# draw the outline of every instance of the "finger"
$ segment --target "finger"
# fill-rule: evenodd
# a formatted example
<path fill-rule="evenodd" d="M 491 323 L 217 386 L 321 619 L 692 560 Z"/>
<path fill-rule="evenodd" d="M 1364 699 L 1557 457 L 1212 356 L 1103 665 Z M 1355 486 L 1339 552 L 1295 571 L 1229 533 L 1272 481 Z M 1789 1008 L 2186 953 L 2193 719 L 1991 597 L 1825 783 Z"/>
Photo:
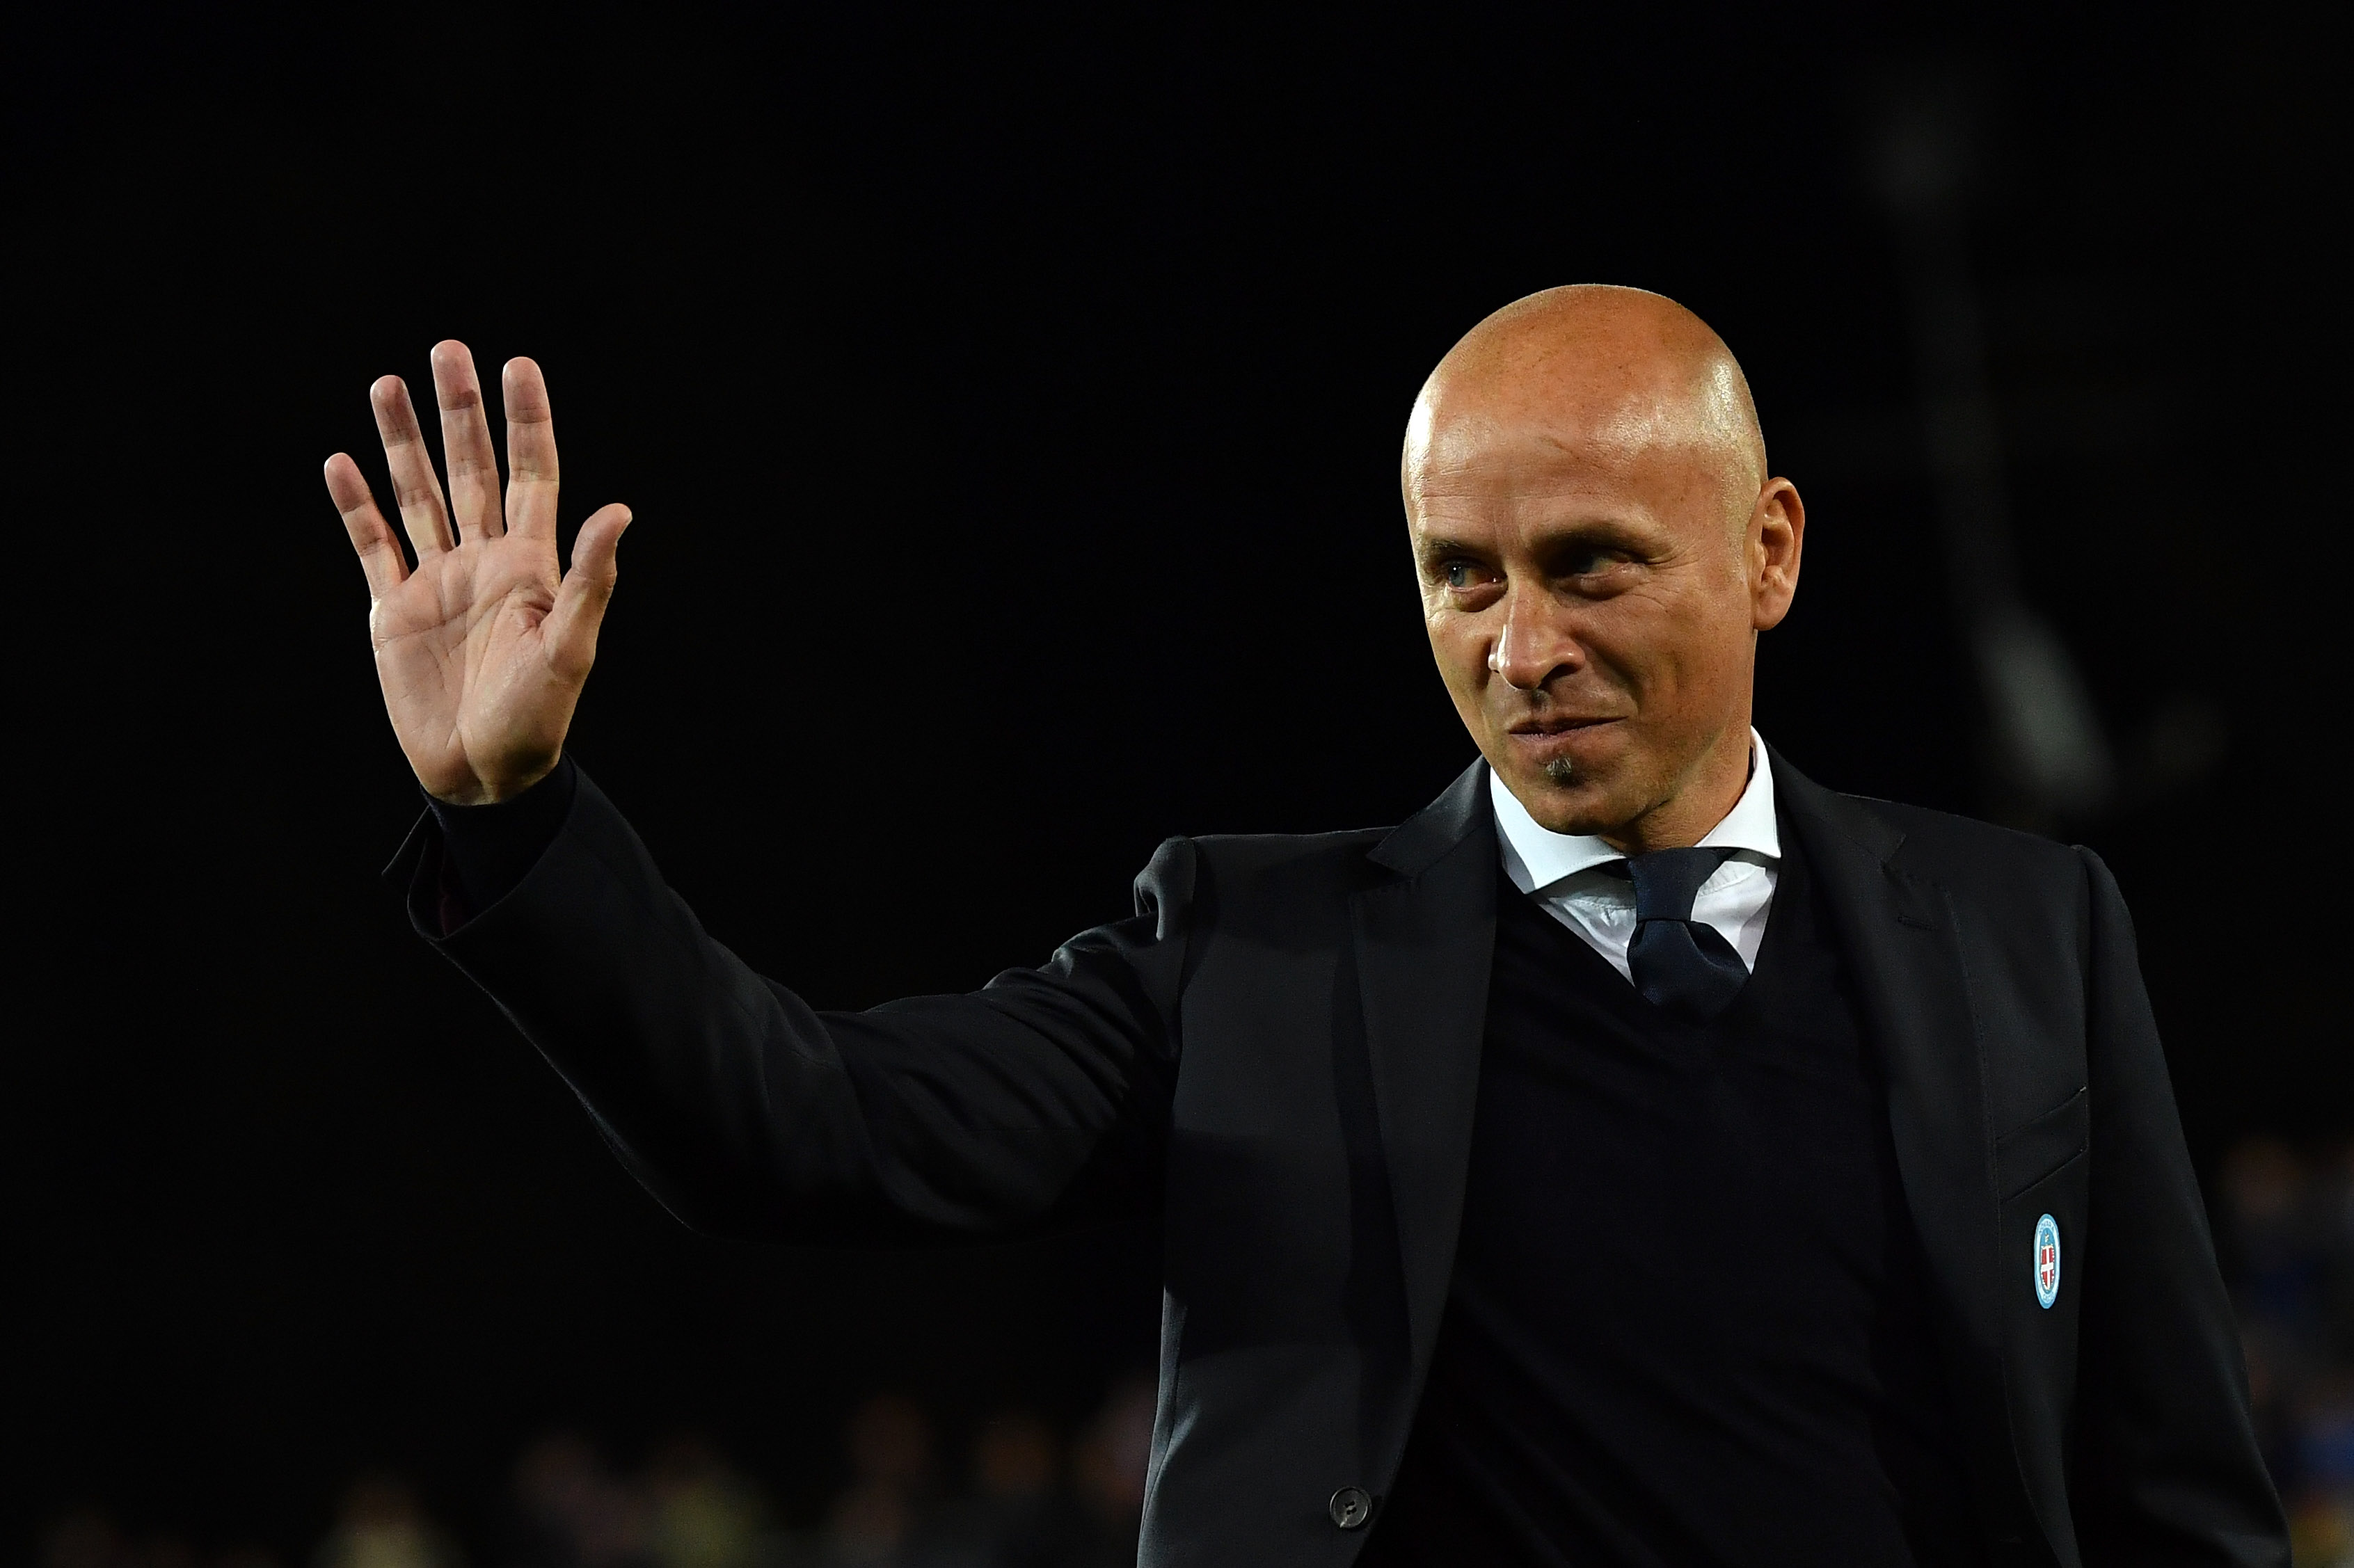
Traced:
<path fill-rule="evenodd" d="M 504 530 L 500 517 L 499 474 L 478 380 L 469 348 L 453 339 L 436 344 L 431 360 L 452 507 L 461 541 L 498 537 Z"/>
<path fill-rule="evenodd" d="M 447 550 L 454 544 L 440 486 L 406 387 L 398 376 L 386 376 L 371 387 L 371 403 L 390 471 L 397 506 L 410 541 L 419 557 Z"/>
<path fill-rule="evenodd" d="M 508 362 L 503 375 L 503 398 L 507 424 L 509 477 L 505 503 L 506 526 L 514 534 L 556 539 L 559 469 L 549 401 L 543 375 L 534 361 L 519 356 Z"/>
<path fill-rule="evenodd" d="M 559 677 L 574 683 L 583 681 L 593 664 L 599 631 L 616 583 L 618 543 L 632 518 L 627 507 L 609 504 L 585 522 L 575 542 L 570 570 L 566 575 L 544 628 L 551 667 Z"/>
<path fill-rule="evenodd" d="M 380 599 L 400 584 L 408 575 L 407 561 L 393 531 L 377 506 L 355 461 L 341 451 L 328 459 L 323 471 L 330 493 L 362 564 L 372 600 Z"/>

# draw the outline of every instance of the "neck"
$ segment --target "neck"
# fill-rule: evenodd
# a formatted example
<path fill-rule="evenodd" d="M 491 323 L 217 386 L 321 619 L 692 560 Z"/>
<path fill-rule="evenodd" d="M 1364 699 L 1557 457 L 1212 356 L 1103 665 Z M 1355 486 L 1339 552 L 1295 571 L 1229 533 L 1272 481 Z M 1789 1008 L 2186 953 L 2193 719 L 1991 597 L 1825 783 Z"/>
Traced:
<path fill-rule="evenodd" d="M 1754 762 L 1749 727 L 1745 716 L 1737 725 L 1728 726 L 1678 781 L 1673 790 L 1658 803 L 1621 827 L 1596 835 L 1611 847 L 1630 857 L 1658 850 L 1694 847 L 1731 812 L 1746 789 Z"/>

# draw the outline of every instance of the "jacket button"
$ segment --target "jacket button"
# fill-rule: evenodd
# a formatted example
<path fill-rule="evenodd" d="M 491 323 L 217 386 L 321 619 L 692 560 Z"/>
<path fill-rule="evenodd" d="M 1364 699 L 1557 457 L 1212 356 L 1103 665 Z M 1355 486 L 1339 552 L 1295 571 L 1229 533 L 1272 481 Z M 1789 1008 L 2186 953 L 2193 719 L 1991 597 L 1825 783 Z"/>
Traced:
<path fill-rule="evenodd" d="M 1328 1512 L 1335 1525 L 1345 1531 L 1362 1528 L 1369 1521 L 1373 1511 L 1373 1499 L 1364 1489 L 1354 1486 L 1345 1486 L 1333 1492 L 1328 1503 Z"/>

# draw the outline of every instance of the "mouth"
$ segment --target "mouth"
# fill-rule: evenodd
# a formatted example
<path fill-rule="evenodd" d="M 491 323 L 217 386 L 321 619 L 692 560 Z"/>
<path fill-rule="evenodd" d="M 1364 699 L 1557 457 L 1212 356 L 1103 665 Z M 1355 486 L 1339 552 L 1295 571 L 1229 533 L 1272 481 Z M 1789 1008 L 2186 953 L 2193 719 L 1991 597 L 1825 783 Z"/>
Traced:
<path fill-rule="evenodd" d="M 1546 715 L 1521 719 L 1510 725 L 1506 732 L 1517 737 L 1537 740 L 1598 728 L 1619 721 L 1615 716 L 1595 717 L 1581 717 L 1563 715 Z"/>
<path fill-rule="evenodd" d="M 1581 774 L 1604 760 L 1602 754 L 1612 749 L 1606 736 L 1620 720 L 1615 717 L 1550 715 L 1542 716 L 1526 716 L 1511 723 L 1506 731 L 1507 744 L 1523 766 L 1553 775 L 1556 769 L 1570 768 Z"/>

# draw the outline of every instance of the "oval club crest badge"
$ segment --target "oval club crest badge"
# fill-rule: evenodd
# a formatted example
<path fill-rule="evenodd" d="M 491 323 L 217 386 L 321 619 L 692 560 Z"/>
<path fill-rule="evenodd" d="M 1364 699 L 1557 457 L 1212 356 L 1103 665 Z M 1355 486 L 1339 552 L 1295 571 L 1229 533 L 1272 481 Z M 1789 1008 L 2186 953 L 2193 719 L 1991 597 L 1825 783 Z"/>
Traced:
<path fill-rule="evenodd" d="M 2058 1294 L 2061 1276 L 2061 1251 L 2059 1231 L 2054 1216 L 2047 1213 L 2039 1217 L 2034 1234 L 2034 1283 L 2036 1298 L 2041 1308 L 2048 1309 L 2053 1305 Z"/>

